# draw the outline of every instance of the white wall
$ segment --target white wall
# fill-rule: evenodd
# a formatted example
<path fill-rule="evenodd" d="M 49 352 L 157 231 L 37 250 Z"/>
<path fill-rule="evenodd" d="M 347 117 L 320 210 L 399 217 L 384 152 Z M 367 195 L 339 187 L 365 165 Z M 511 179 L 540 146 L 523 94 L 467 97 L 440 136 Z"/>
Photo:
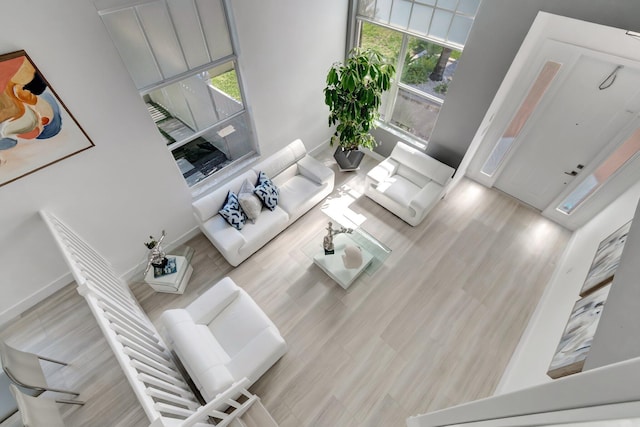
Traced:
<path fill-rule="evenodd" d="M 616 416 L 637 418 L 637 405 L 640 400 L 640 388 L 636 387 L 640 379 L 640 358 L 634 358 L 626 361 L 559 379 L 551 383 L 543 384 L 525 389 L 472 402 L 422 415 L 412 417 L 407 420 L 407 427 L 427 427 L 456 426 L 474 421 L 500 419 L 502 426 L 514 426 L 504 422 L 506 418 L 534 414 L 544 414 L 534 422 L 517 424 L 530 426 L 557 425 L 549 422 L 551 417 L 544 417 L 553 412 L 581 408 L 589 408 L 590 415 L 585 420 L 603 419 L 606 409 L 600 405 L 635 402 L 633 406 L 636 410 L 630 413 L 616 412 Z M 573 412 L 573 419 L 587 415 L 582 411 Z M 572 418 L 560 418 L 561 421 L 568 421 Z M 488 422 L 485 426 L 493 425 Z M 552 416 L 557 420 L 558 416 Z"/>
<path fill-rule="evenodd" d="M 325 104 L 323 91 L 328 70 L 334 62 L 344 60 L 348 0 L 301 1 L 287 0 L 272 0 L 255 2 L 239 0 L 231 0 L 238 34 L 242 76 L 246 83 L 245 88 L 248 101 L 251 106 L 262 155 L 268 155 L 297 138 L 301 138 L 309 150 L 327 142 L 331 135 L 327 122 L 329 111 Z"/>
<path fill-rule="evenodd" d="M 640 183 L 637 183 L 590 221 L 574 233 L 539 303 L 498 387 L 496 394 L 504 393 L 552 381 L 546 373 L 570 314 L 589 269 L 598 246 L 601 241 L 633 217 L 640 197 Z"/>
<path fill-rule="evenodd" d="M 4 0 L 0 17 L 0 54 L 25 49 L 93 141 L 95 147 L 0 188 L 0 325 L 70 281 L 68 270 L 37 213 L 41 208 L 50 210 L 71 226 L 112 262 L 116 270 L 123 274 L 145 260 L 146 252 L 142 242 L 166 228 L 168 244 L 194 231 L 195 225 L 190 209 L 191 194 L 156 130 L 94 7 L 87 0 Z M 347 1 L 307 2 L 302 5 L 295 1 L 244 2 L 233 0 L 233 11 L 237 19 L 243 75 L 262 153 L 269 154 L 300 136 L 310 148 L 329 138 L 322 92 L 324 75 L 333 61 L 343 57 Z"/>
<path fill-rule="evenodd" d="M 79 0 L 25 2 L 17 0 L 3 2 L 3 12 L 0 16 L 0 52 L 5 53 L 21 49 L 25 50 L 95 144 L 92 148 L 0 188 L 0 262 L 1 320 L 6 320 L 42 297 L 69 282 L 68 270 L 37 213 L 41 209 L 48 209 L 72 226 L 112 262 L 117 271 L 124 272 L 145 258 L 146 250 L 142 244 L 148 237 L 166 227 L 169 241 L 178 238 L 194 226 L 189 207 L 190 194 L 173 161 L 159 137 L 91 2 Z"/>
<path fill-rule="evenodd" d="M 427 153 L 451 165 L 459 164 L 474 136 L 491 102 L 535 17 L 540 10 L 555 14 L 620 28 L 640 31 L 640 2 L 633 0 L 588 1 L 580 0 L 482 0 L 481 5 L 445 101 L 430 139 Z"/>

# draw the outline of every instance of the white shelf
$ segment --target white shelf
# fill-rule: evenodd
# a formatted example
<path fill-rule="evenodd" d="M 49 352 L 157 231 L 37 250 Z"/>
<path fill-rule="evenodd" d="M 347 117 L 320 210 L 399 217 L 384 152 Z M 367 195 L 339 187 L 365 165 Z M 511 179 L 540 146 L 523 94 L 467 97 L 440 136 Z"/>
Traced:
<path fill-rule="evenodd" d="M 153 267 L 148 271 L 145 277 L 145 282 L 149 284 L 156 292 L 179 294 L 183 293 L 193 272 L 193 268 L 184 256 L 174 255 L 167 255 L 167 257 L 176 257 L 176 272 L 158 277 L 154 277 Z"/>

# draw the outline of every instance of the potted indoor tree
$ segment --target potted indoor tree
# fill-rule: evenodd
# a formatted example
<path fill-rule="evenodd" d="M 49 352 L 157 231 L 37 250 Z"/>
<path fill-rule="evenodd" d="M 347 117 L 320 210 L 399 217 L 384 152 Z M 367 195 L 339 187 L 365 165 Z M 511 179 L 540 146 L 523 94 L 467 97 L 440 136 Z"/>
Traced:
<path fill-rule="evenodd" d="M 335 132 L 331 139 L 330 145 L 338 144 L 334 156 L 341 170 L 356 170 L 364 154 L 357 148 L 362 147 L 372 149 L 376 144 L 375 140 L 369 131 L 376 127 L 382 93 L 390 88 L 392 79 L 395 73 L 395 66 L 374 49 L 361 49 L 357 48 L 351 51 L 347 59 L 342 63 L 335 63 L 328 73 L 326 81 L 327 85 L 324 90 L 325 98 L 325 103 L 329 106 L 330 112 L 328 120 L 329 126 L 337 125 Z"/>

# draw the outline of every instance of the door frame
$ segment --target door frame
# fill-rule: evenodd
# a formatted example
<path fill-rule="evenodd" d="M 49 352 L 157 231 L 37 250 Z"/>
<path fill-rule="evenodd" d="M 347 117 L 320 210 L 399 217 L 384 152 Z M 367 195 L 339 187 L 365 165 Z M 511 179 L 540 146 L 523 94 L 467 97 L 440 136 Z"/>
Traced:
<path fill-rule="evenodd" d="M 493 100 L 459 168 L 469 177 L 488 187 L 493 187 L 505 166 L 516 151 L 526 130 L 522 131 L 520 136 L 496 172 L 490 177 L 480 171 L 496 142 L 502 135 L 509 124 L 513 115 L 528 92 L 546 59 L 543 60 L 549 46 L 567 45 L 576 53 L 570 54 L 575 60 L 584 54 L 619 63 L 640 70 L 640 42 L 626 34 L 625 30 L 564 17 L 543 12 L 539 12 Z M 555 208 L 583 179 L 575 179 L 540 213 L 570 229 L 575 229 L 587 222 L 604 206 L 617 197 L 632 184 L 640 179 L 640 173 L 617 180 L 616 185 L 605 184 L 600 188 L 607 187 L 607 194 L 602 201 L 596 202 L 589 200 L 584 203 L 570 215 L 563 214 L 559 215 Z M 561 67 L 538 106 L 531 115 L 525 128 L 531 125 L 541 113 L 543 104 L 551 99 L 549 93 L 569 76 L 572 63 L 564 58 Z M 579 176 L 586 177 L 625 137 L 621 131 Z M 640 105 L 633 105 L 631 113 L 623 127 L 637 119 Z M 598 191 L 593 199 L 601 198 L 603 191 Z"/>

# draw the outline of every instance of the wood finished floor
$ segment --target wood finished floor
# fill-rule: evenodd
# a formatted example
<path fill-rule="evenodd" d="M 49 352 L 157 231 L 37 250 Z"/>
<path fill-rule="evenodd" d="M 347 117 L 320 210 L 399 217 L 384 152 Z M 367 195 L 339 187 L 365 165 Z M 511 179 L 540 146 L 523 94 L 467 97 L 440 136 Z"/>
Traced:
<path fill-rule="evenodd" d="M 394 250 L 376 274 L 362 276 L 346 292 L 314 265 L 302 248 L 322 235 L 327 219 L 318 205 L 236 269 L 230 266 L 201 234 L 187 243 L 196 249 L 192 278 L 183 296 L 154 293 L 145 283 L 132 284 L 132 290 L 155 323 L 164 309 L 185 306 L 220 278 L 229 275 L 252 296 L 278 326 L 289 345 L 289 352 L 252 387 L 281 427 L 324 426 L 403 426 L 407 417 L 491 395 L 568 241 L 570 233 L 506 196 L 465 179 L 416 227 L 411 227 L 366 197 L 357 198 L 349 207 L 367 218 L 362 227 Z M 19 348 L 72 362 L 71 367 L 47 367 L 48 383 L 82 391 L 80 398 L 88 401 L 84 407 L 59 405 L 68 426 L 96 426 L 147 427 L 148 423 L 88 309 L 71 284 L 0 331 L 0 337 Z M 364 175 L 376 162 L 367 158 L 357 173 L 336 173 L 336 189 L 328 201 L 333 203 L 363 192 Z M 335 163 L 325 154 L 323 161 L 336 170 Z"/>

